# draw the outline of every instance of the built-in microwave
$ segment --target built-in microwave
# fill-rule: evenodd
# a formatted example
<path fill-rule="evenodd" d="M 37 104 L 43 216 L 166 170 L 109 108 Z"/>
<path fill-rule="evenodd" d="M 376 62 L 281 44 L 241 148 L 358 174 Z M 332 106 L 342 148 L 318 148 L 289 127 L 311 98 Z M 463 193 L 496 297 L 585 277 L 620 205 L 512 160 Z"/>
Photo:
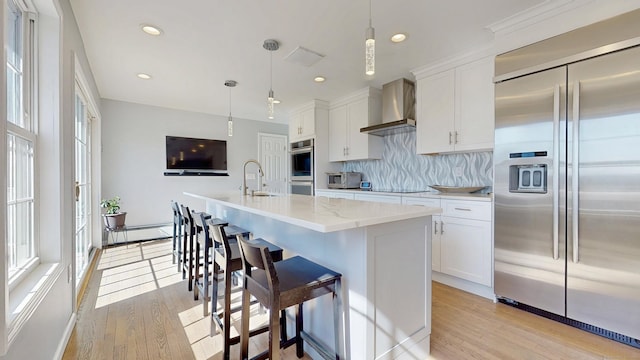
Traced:
<path fill-rule="evenodd" d="M 331 189 L 344 189 L 359 188 L 362 180 L 362 173 L 356 172 L 335 172 L 333 173 L 327 173 L 327 178 L 328 182 L 327 187 Z"/>

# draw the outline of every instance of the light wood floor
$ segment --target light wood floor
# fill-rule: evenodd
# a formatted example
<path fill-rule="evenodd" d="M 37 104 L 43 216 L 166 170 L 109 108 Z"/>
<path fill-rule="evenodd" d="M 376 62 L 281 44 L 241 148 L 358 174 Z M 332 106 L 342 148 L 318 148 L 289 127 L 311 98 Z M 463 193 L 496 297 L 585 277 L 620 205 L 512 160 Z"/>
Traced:
<path fill-rule="evenodd" d="M 209 319 L 202 317 L 202 303 L 195 301 L 171 260 L 171 241 L 156 241 L 111 248 L 104 251 L 88 284 L 78 312 L 78 320 L 62 359 L 222 359 L 221 335 L 209 336 Z M 436 360 L 457 359 L 640 359 L 639 350 L 500 304 L 433 282 L 433 311 L 431 347 L 431 358 Z M 251 339 L 250 352 L 254 354 L 265 348 L 266 334 Z M 283 359 L 295 359 L 295 349 L 292 347 L 282 352 Z M 264 316 L 256 312 L 252 319 L 253 325 L 264 321 Z M 239 348 L 235 345 L 232 349 L 232 359 L 238 359 Z"/>

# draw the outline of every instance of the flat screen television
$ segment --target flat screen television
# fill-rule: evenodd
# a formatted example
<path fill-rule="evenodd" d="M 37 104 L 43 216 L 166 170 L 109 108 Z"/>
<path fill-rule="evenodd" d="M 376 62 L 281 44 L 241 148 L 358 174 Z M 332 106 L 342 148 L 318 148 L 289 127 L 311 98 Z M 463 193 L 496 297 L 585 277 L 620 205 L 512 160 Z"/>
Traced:
<path fill-rule="evenodd" d="M 166 166 L 168 170 L 194 170 L 223 171 L 227 171 L 227 158 L 226 141 L 222 140 L 205 139 L 170 136 L 166 136 Z"/>

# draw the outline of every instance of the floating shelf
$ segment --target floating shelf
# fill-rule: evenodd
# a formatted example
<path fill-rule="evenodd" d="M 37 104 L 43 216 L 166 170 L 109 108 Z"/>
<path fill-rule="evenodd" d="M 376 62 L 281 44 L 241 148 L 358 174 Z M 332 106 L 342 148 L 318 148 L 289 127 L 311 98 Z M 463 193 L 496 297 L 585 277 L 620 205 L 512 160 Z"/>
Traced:
<path fill-rule="evenodd" d="M 165 173 L 164 171 L 164 176 L 229 176 L 229 174 L 227 173 L 216 173 L 212 172 L 196 171 L 178 171 L 174 172 L 166 171 Z"/>

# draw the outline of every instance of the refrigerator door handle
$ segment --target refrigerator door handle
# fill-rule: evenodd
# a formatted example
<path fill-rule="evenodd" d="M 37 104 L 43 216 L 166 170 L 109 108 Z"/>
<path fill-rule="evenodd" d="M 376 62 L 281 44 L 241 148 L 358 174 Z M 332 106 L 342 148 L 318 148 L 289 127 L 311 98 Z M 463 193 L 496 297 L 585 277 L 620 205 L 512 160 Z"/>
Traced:
<path fill-rule="evenodd" d="M 553 256 L 554 260 L 559 260 L 559 147 L 560 119 L 560 85 L 556 85 L 554 89 L 553 139 L 553 153 L 554 151 L 552 174 L 553 180 L 552 184 L 553 190 L 553 246 Z"/>
<path fill-rule="evenodd" d="M 580 82 L 576 81 L 573 87 L 573 124 L 572 139 L 573 143 L 572 150 L 572 236 L 573 248 L 572 255 L 574 264 L 579 262 L 579 197 L 579 146 L 580 102 Z"/>

